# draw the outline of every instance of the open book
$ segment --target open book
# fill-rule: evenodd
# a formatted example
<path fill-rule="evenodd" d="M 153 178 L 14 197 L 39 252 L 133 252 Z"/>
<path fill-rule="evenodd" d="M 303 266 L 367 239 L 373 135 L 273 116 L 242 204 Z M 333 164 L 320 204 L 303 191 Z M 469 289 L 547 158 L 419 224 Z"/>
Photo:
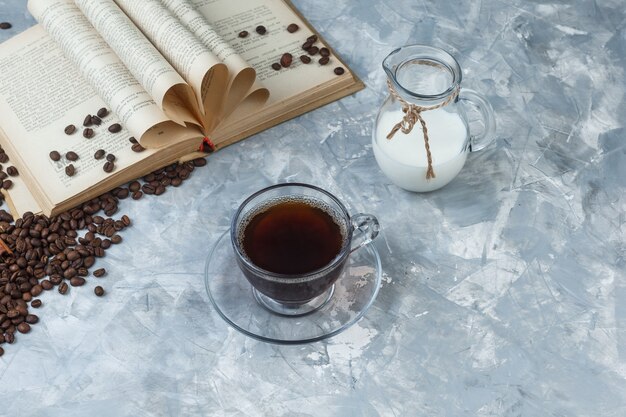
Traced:
<path fill-rule="evenodd" d="M 217 149 L 361 89 L 363 85 L 287 0 L 29 0 L 28 8 L 39 24 L 0 45 L 0 143 L 19 172 L 12 187 L 5 193 L 14 216 L 28 211 L 58 214 L 111 189 L 190 155 L 202 146 Z M 105 160 L 94 157 L 98 149 L 115 156 L 115 161 L 104 169 Z M 320 48 L 330 61 L 320 63 Z M 302 55 L 311 57 L 309 64 L 299 59 Z"/>

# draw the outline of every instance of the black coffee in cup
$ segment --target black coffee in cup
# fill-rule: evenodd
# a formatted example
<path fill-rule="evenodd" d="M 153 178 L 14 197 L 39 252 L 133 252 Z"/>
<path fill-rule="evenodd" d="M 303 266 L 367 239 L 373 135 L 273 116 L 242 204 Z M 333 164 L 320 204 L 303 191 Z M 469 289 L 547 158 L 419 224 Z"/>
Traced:
<path fill-rule="evenodd" d="M 270 272 L 293 275 L 309 273 L 328 265 L 340 252 L 345 242 L 346 236 L 345 226 L 341 226 L 337 215 L 323 202 L 311 199 L 288 197 L 266 202 L 251 213 L 242 221 L 242 232 L 241 241 L 244 252 L 253 264 Z"/>
<path fill-rule="evenodd" d="M 345 249 L 349 236 L 349 226 L 338 211 L 325 202 L 309 196 L 297 196 L 290 195 L 272 198 L 263 202 L 246 213 L 237 225 L 237 240 L 245 258 L 256 267 L 269 273 L 243 270 L 246 276 L 253 286 L 263 293 L 275 299 L 285 301 L 302 301 L 314 297 L 329 288 L 340 275 L 348 253 Z M 345 258 L 334 264 L 341 253 Z"/>

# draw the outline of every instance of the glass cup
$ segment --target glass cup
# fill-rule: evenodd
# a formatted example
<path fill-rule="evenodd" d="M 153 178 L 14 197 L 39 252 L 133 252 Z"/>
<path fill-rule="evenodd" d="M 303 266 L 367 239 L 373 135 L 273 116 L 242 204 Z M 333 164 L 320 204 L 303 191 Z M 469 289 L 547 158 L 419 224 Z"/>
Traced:
<path fill-rule="evenodd" d="M 379 234 L 379 223 L 374 215 L 359 213 L 351 216 L 343 204 L 332 194 L 316 186 L 299 183 L 285 183 L 268 187 L 253 194 L 240 205 L 231 222 L 230 235 L 238 266 L 252 286 L 255 298 L 263 307 L 277 314 L 289 316 L 300 316 L 314 311 L 325 305 L 332 297 L 335 282 L 341 275 L 350 254 L 369 243 Z M 341 247 L 329 263 L 315 269 L 293 273 L 279 273 L 265 269 L 254 263 L 244 248 L 246 227 L 258 216 L 265 213 L 269 216 L 270 211 L 279 204 L 294 201 L 318 207 L 328 214 L 337 225 L 341 233 Z M 306 241 L 311 239 L 306 234 L 311 232 L 310 228 L 293 225 L 277 224 L 282 231 L 283 226 Z M 289 218 L 300 217 L 295 215 L 277 219 L 281 222 L 287 222 Z M 325 248 L 319 247 L 310 248 L 311 251 L 320 251 Z M 272 254 L 270 249 L 269 255 L 281 257 L 280 253 Z M 287 210 L 296 210 L 289 205 Z"/>

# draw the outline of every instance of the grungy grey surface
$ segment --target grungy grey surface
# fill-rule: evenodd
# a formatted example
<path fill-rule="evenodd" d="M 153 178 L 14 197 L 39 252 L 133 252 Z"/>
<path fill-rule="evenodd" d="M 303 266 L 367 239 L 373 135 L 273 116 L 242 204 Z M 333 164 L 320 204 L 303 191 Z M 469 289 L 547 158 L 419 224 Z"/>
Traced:
<path fill-rule="evenodd" d="M 0 357 L 0 414 L 8 416 L 169 416 L 180 415 L 304 417 L 319 416 L 626 416 L 626 167 L 625 126 L 626 5 L 623 0 L 584 1 L 492 0 L 475 1 L 373 0 L 295 0 L 296 4 L 368 85 L 364 91 L 220 151 L 180 189 L 172 189 L 159 198 L 122 202 L 121 209 L 135 220 L 123 239 L 99 264 L 110 271 L 102 281 L 108 292 L 104 299 L 94 298 L 91 285 L 73 289 L 65 298 L 54 292 L 44 294 L 39 324 Z M 328 341 L 290 348 L 257 342 L 227 327 L 210 305 L 203 284 L 204 261 L 211 244 L 228 226 L 232 211 L 246 195 L 278 181 L 305 181 L 330 189 L 353 209 L 378 215 L 384 228 L 376 244 L 383 261 L 384 282 L 373 308 L 353 328 Z M 464 70 L 464 85 L 487 94 L 497 114 L 498 138 L 491 147 L 470 156 L 461 176 L 439 191 L 424 195 L 402 192 L 381 175 L 371 150 L 372 121 L 386 93 L 381 61 L 394 48 L 410 42 L 441 46 L 456 56 Z M 0 0 L 0 20 L 12 21 L 14 29 L 0 32 L 1 41 L 33 24 L 22 0 Z"/>

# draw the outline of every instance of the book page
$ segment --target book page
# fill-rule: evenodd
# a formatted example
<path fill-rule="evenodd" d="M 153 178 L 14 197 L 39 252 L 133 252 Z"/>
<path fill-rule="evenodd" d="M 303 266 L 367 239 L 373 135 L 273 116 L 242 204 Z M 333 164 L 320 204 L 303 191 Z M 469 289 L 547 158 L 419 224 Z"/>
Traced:
<path fill-rule="evenodd" d="M 30 11 L 60 47 L 63 53 L 74 65 L 99 95 L 118 116 L 124 126 L 132 132 L 134 136 L 143 140 L 149 129 L 156 125 L 170 121 L 165 114 L 161 111 L 152 98 L 142 87 L 89 23 L 78 8 L 69 0 L 30 0 L 28 6 Z M 57 80 L 50 79 L 38 85 L 42 88 Z"/>
<path fill-rule="evenodd" d="M 159 51 L 182 76 L 192 88 L 204 115 L 204 127 L 206 132 L 210 132 L 221 120 L 224 101 L 228 84 L 228 68 L 203 44 L 158 0 L 115 0 L 118 5 L 133 21 L 138 28 L 146 35 Z"/>
<path fill-rule="evenodd" d="M 269 96 L 269 92 L 259 83 L 255 83 L 256 71 L 237 53 L 233 47 L 222 39 L 208 22 L 204 16 L 197 11 L 190 0 L 161 0 L 164 5 L 202 42 L 223 62 L 227 65 L 229 72 L 228 96 L 224 105 L 224 117 L 228 116 L 238 104 L 248 97 L 248 102 L 253 101 L 253 103 L 247 103 L 258 107 L 262 106 Z"/>
<path fill-rule="evenodd" d="M 101 126 L 92 126 L 95 135 L 89 139 L 82 136 L 82 124 L 86 114 L 95 114 L 100 108 L 108 106 L 71 62 L 63 56 L 63 51 L 41 26 L 37 25 L 1 44 L 0 51 L 0 127 L 4 132 L 1 144 L 11 158 L 9 163 L 17 167 L 21 177 L 28 186 L 31 193 L 42 208 L 67 200 L 104 181 L 110 176 L 142 162 L 158 151 L 148 149 L 139 153 L 131 151 L 130 132 L 124 129 L 117 133 L 110 132 L 106 127 L 122 121 L 112 112 L 103 118 Z M 116 156 L 115 169 L 110 175 L 103 170 L 105 159 L 96 160 L 94 154 L 99 148 Z M 175 139 L 182 135 L 200 136 L 200 132 L 169 122 L 172 128 L 165 133 Z M 65 155 L 69 150 L 78 154 L 78 161 L 69 161 Z M 62 156 L 59 161 L 51 160 L 49 153 L 54 150 Z M 63 130 L 71 124 L 77 127 L 77 131 L 69 135 Z M 75 175 L 68 176 L 65 170 L 70 163 L 75 167 Z"/>
<path fill-rule="evenodd" d="M 202 117 L 200 109 L 192 89 L 178 73 L 114 2 L 113 0 L 73 0 L 89 21 L 141 85 L 150 95 L 169 118 L 182 125 L 189 123 L 201 124 Z"/>
<path fill-rule="evenodd" d="M 270 92 L 269 105 L 276 103 L 327 82 L 337 77 L 332 70 L 339 62 L 331 57 L 329 64 L 323 66 L 318 63 L 320 55 L 310 56 L 313 61 L 309 64 L 303 64 L 298 57 L 308 54 L 300 48 L 313 33 L 297 14 L 282 0 L 251 0 L 241 1 L 219 0 L 192 0 L 198 11 L 200 11 L 221 37 L 233 47 L 242 58 L 256 69 L 257 77 Z M 271 68 L 271 64 L 279 62 L 283 53 L 291 53 L 294 61 L 289 68 L 283 68 L 277 71 Z M 299 25 L 299 30 L 291 34 L 285 29 L 292 23 Z M 264 26 L 267 31 L 263 36 L 255 32 L 255 28 L 260 25 Z M 239 38 L 238 33 L 243 30 L 249 31 L 250 35 L 244 38 Z M 326 46 L 317 41 L 316 46 L 321 47 Z"/>

